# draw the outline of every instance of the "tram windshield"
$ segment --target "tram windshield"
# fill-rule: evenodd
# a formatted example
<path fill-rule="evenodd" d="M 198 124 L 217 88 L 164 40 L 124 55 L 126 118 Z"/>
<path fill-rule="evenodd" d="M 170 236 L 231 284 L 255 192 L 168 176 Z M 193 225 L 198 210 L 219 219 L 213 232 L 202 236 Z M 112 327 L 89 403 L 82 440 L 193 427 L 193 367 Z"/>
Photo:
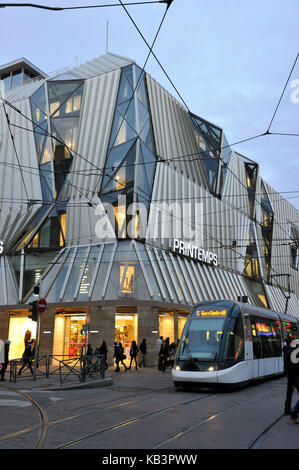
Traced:
<path fill-rule="evenodd" d="M 219 352 L 225 318 L 204 318 L 198 319 L 196 317 L 190 321 L 188 328 L 186 331 L 186 335 L 183 335 L 180 347 L 179 355 L 180 359 L 215 360 L 217 359 Z"/>

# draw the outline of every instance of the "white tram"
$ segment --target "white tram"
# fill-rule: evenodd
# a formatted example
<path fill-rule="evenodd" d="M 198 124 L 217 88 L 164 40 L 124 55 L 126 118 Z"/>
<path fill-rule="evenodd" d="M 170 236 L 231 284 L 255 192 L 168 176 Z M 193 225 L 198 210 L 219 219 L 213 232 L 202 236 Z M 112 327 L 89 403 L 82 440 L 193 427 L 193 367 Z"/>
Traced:
<path fill-rule="evenodd" d="M 229 300 L 203 301 L 195 305 L 188 318 L 183 331 L 172 372 L 172 378 L 176 387 L 181 387 L 193 385 L 204 387 L 211 387 L 245 385 L 253 381 L 282 374 L 284 369 L 282 350 L 286 336 L 298 339 L 299 323 L 295 317 L 242 303 Z"/>

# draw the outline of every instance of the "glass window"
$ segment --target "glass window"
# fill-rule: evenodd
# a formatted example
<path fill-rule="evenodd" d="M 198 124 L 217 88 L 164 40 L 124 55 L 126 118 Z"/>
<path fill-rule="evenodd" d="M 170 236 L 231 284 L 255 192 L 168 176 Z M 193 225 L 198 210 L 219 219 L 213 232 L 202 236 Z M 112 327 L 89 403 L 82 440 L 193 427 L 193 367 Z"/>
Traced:
<path fill-rule="evenodd" d="M 223 318 L 200 318 L 202 319 L 193 318 L 189 325 L 186 336 L 183 335 L 180 344 L 180 358 L 190 358 L 190 357 L 203 360 L 214 360 L 218 357 L 225 319 Z"/>
<path fill-rule="evenodd" d="M 4 85 L 5 92 L 6 91 L 10 89 L 11 78 L 11 75 L 10 74 L 6 74 L 2 76 L 1 75 L 1 80 Z"/>
<path fill-rule="evenodd" d="M 277 357 L 281 355 L 281 332 L 280 325 L 279 321 L 270 320 L 262 318 L 256 318 L 251 320 L 252 331 L 253 349 L 254 359 L 266 358 L 273 357 Z"/>
<path fill-rule="evenodd" d="M 234 322 L 234 326 L 229 328 L 227 333 L 228 337 L 227 336 L 226 357 L 227 359 L 240 360 L 244 360 L 244 332 L 243 321 L 241 315 L 237 318 L 231 320 Z"/>
<path fill-rule="evenodd" d="M 129 265 L 127 268 L 125 275 L 122 291 L 122 293 L 130 294 L 134 293 L 134 283 L 135 267 Z M 120 268 L 120 286 L 122 285 L 124 272 L 125 266 L 121 265 Z"/>
<path fill-rule="evenodd" d="M 12 88 L 14 88 L 20 86 L 22 83 L 22 70 L 18 70 L 20 71 L 13 72 L 12 77 Z"/>
<path fill-rule="evenodd" d="M 174 342 L 174 313 L 172 312 L 167 312 L 159 314 L 159 336 L 163 336 L 164 339 L 166 339 L 168 336 L 170 340 L 170 344 Z"/>

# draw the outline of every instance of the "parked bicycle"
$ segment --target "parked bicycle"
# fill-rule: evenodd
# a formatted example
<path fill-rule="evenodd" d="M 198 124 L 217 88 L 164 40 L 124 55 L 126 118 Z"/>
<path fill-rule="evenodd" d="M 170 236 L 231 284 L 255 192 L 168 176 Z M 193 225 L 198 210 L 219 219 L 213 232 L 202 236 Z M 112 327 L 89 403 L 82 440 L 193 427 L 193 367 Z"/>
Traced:
<path fill-rule="evenodd" d="M 82 358 L 82 368 L 81 372 L 79 376 L 79 381 L 84 382 L 87 377 L 94 378 L 96 378 L 96 376 L 100 376 L 102 378 L 106 377 L 105 376 L 105 356 L 103 355 L 87 355 Z"/>

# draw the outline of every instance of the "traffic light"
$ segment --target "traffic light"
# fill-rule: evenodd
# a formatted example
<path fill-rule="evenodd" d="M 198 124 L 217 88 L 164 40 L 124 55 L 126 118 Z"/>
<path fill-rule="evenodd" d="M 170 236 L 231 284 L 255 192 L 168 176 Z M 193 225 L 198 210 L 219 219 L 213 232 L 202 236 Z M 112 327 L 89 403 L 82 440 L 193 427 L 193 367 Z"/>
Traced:
<path fill-rule="evenodd" d="M 32 321 L 37 321 L 38 313 L 37 304 L 37 300 L 29 303 L 31 304 L 29 305 L 33 306 L 28 310 L 33 313 L 31 314 L 33 315 L 30 315 L 27 317 L 32 319 Z"/>

